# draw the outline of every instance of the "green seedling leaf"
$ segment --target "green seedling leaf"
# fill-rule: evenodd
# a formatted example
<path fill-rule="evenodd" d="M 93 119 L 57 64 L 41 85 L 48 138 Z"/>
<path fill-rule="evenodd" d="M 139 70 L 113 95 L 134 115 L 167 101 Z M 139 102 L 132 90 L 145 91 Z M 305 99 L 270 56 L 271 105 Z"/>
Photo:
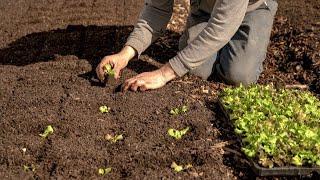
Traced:
<path fill-rule="evenodd" d="M 118 141 L 123 140 L 123 135 L 121 134 L 122 135 L 118 135 L 114 137 L 113 142 L 117 142 Z"/>
<path fill-rule="evenodd" d="M 50 125 L 48 125 L 45 130 L 44 133 L 40 134 L 39 135 L 44 138 L 46 138 L 51 134 L 53 134 L 54 130 L 52 126 Z"/>
<path fill-rule="evenodd" d="M 122 134 L 114 136 L 113 136 L 109 134 L 108 133 L 105 137 L 105 139 L 113 143 L 117 143 L 116 142 L 124 139 L 124 138 Z"/>
<path fill-rule="evenodd" d="M 114 69 L 113 71 L 111 64 L 110 66 L 110 64 L 106 64 L 104 67 L 104 72 L 106 76 L 114 77 L 115 75 Z"/>
<path fill-rule="evenodd" d="M 25 165 L 23 165 L 23 170 L 26 172 L 32 171 L 33 173 L 35 171 L 35 167 L 32 163 L 31 166 Z"/>
<path fill-rule="evenodd" d="M 189 127 L 186 128 L 180 131 L 175 129 L 171 128 L 168 130 L 168 134 L 172 137 L 174 137 L 176 139 L 181 139 L 183 135 L 184 135 L 189 131 Z"/>
<path fill-rule="evenodd" d="M 105 173 L 104 169 L 103 168 L 99 168 L 98 171 L 99 176 L 100 175 L 104 175 Z"/>
<path fill-rule="evenodd" d="M 273 162 L 266 157 L 261 158 L 259 159 L 259 163 L 265 167 L 272 168 L 273 168 L 274 164 Z"/>
<path fill-rule="evenodd" d="M 181 112 L 186 113 L 188 111 L 188 107 L 184 105 L 184 106 L 181 107 Z"/>
<path fill-rule="evenodd" d="M 100 112 L 103 113 L 107 113 L 112 109 L 110 107 L 103 105 L 105 106 L 100 106 L 99 109 Z"/>
<path fill-rule="evenodd" d="M 110 173 L 112 170 L 112 168 L 110 167 L 106 168 L 99 168 L 98 170 L 98 174 L 102 176 L 103 176 Z"/>
<path fill-rule="evenodd" d="M 296 165 L 297 166 L 302 166 L 303 164 L 303 162 L 301 158 L 297 155 L 293 157 L 292 160 L 292 164 Z"/>
<path fill-rule="evenodd" d="M 172 162 L 171 167 L 174 171 L 178 173 L 182 171 L 186 170 L 193 167 L 191 163 L 190 165 L 190 163 L 184 166 L 183 165 L 179 165 L 174 162 Z"/>
<path fill-rule="evenodd" d="M 191 164 L 187 164 L 184 168 L 184 169 L 188 169 L 193 167 L 193 165 Z"/>
<path fill-rule="evenodd" d="M 23 165 L 23 169 L 25 172 L 29 171 L 29 169 L 30 167 L 26 165 Z"/>
<path fill-rule="evenodd" d="M 178 108 L 174 108 L 170 110 L 170 114 L 172 115 L 176 115 L 180 114 L 180 112 Z"/>
<path fill-rule="evenodd" d="M 236 88 L 225 88 L 220 95 L 220 99 L 224 108 L 229 115 L 230 119 L 234 125 L 235 131 L 242 139 L 243 145 L 241 149 L 247 157 L 258 160 L 259 164 L 265 167 L 271 168 L 275 166 L 288 166 L 292 165 L 299 166 L 320 166 L 320 158 L 319 154 L 320 150 L 320 100 L 309 92 L 289 89 L 283 89 L 275 88 L 270 85 L 252 85 L 248 87 L 241 86 Z"/>
<path fill-rule="evenodd" d="M 174 171 L 178 173 L 182 171 L 183 171 L 183 166 L 179 165 L 177 165 L 174 161 L 171 165 L 171 169 L 172 167 Z"/>
<path fill-rule="evenodd" d="M 182 106 L 177 108 L 173 108 L 170 110 L 170 114 L 173 115 L 178 115 L 182 113 L 186 113 L 188 111 L 188 107 L 184 105 Z"/>

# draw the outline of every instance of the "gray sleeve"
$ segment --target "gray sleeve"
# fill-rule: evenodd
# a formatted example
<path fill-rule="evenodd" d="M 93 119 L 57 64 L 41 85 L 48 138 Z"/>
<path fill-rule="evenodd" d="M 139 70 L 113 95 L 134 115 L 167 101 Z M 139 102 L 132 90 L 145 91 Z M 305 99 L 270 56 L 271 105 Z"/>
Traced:
<path fill-rule="evenodd" d="M 229 42 L 240 26 L 244 18 L 249 1 L 250 0 L 217 0 L 214 7 L 212 12 L 211 17 L 207 25 L 193 41 L 192 41 L 173 58 L 169 60 L 171 66 L 178 76 L 183 76 L 189 71 L 197 67 L 203 63 L 207 59 L 222 48 L 226 44 Z"/>
<path fill-rule="evenodd" d="M 174 0 L 145 0 L 145 4 L 143 9 L 140 15 L 137 23 L 133 31 L 130 35 L 125 45 L 131 46 L 136 50 L 139 55 L 149 47 L 151 43 L 157 39 L 165 30 L 168 23 L 172 15 L 173 7 Z"/>

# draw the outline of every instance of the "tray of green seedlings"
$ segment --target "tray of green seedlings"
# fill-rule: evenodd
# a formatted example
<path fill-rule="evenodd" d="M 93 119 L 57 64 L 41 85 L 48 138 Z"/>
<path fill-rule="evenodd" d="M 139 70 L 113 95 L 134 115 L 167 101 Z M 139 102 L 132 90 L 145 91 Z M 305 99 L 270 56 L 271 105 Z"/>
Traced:
<path fill-rule="evenodd" d="M 290 89 L 277 89 L 270 85 L 265 86 L 259 85 L 253 85 L 249 87 L 226 88 L 219 96 L 219 104 L 226 117 L 231 123 L 242 144 L 241 150 L 250 161 L 253 171 L 259 176 L 296 176 L 294 175 L 307 176 L 315 173 L 320 174 L 320 101 L 309 92 Z"/>

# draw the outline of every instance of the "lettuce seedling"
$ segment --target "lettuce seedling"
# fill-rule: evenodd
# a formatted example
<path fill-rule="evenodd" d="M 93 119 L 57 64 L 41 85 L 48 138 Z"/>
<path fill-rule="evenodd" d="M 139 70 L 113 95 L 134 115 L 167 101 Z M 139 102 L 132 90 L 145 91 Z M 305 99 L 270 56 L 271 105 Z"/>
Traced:
<path fill-rule="evenodd" d="M 122 134 L 114 136 L 113 136 L 109 134 L 108 133 L 105 137 L 105 139 L 111 142 L 112 143 L 116 143 L 116 142 L 124 139 L 123 135 Z"/>
<path fill-rule="evenodd" d="M 46 138 L 51 134 L 53 134 L 54 130 L 52 126 L 50 125 L 48 125 L 45 130 L 44 133 L 40 134 L 39 135 L 44 138 Z"/>
<path fill-rule="evenodd" d="M 173 108 L 170 110 L 170 114 L 173 115 L 178 115 L 182 113 L 186 113 L 188 111 L 188 107 L 184 105 L 183 106 L 175 108 Z"/>
<path fill-rule="evenodd" d="M 104 72 L 106 76 L 110 77 L 114 77 L 115 75 L 115 71 L 113 70 L 111 65 L 110 64 L 106 64 L 104 67 Z"/>
<path fill-rule="evenodd" d="M 110 107 L 103 105 L 105 106 L 100 106 L 99 109 L 101 113 L 107 113 L 112 109 Z"/>
<path fill-rule="evenodd" d="M 172 167 L 174 171 L 177 172 L 181 172 L 183 170 L 183 166 L 181 165 L 177 165 L 174 161 L 171 165 L 171 169 Z"/>
<path fill-rule="evenodd" d="M 180 114 L 180 112 L 178 108 L 174 108 L 170 110 L 170 114 L 172 115 L 176 115 Z"/>
<path fill-rule="evenodd" d="M 292 164 L 293 164 L 297 166 L 302 166 L 303 164 L 303 160 L 297 155 L 295 155 L 292 159 Z"/>
<path fill-rule="evenodd" d="M 181 112 L 186 113 L 188 111 L 188 107 L 184 105 L 183 105 L 180 110 Z"/>
<path fill-rule="evenodd" d="M 184 170 L 186 170 L 193 167 L 192 164 L 188 164 L 184 166 L 183 165 L 179 165 L 174 162 L 172 162 L 171 167 L 174 171 L 178 173 Z"/>
<path fill-rule="evenodd" d="M 271 168 L 275 166 L 285 166 L 291 164 L 297 166 L 313 166 L 315 165 L 320 166 L 320 103 L 319 99 L 314 96 L 309 92 L 289 89 L 277 89 L 272 86 L 253 85 L 249 87 L 242 86 L 235 88 L 226 88 L 220 95 L 220 99 L 231 120 L 234 125 L 236 134 L 240 135 L 242 139 L 242 150 L 246 156 L 253 159 L 257 159 L 262 166 Z"/>
<path fill-rule="evenodd" d="M 32 163 L 30 166 L 26 165 L 23 165 L 23 170 L 26 172 L 30 171 L 34 172 L 35 171 L 35 167 Z"/>
<path fill-rule="evenodd" d="M 112 168 L 110 167 L 108 168 L 99 168 L 98 170 L 98 174 L 102 176 L 103 176 L 110 173 L 112 170 Z"/>
<path fill-rule="evenodd" d="M 168 133 L 170 136 L 175 138 L 176 139 L 181 139 L 183 135 L 184 135 L 188 132 L 190 128 L 188 127 L 184 129 L 179 131 L 179 130 L 174 129 L 170 128 L 168 131 Z"/>

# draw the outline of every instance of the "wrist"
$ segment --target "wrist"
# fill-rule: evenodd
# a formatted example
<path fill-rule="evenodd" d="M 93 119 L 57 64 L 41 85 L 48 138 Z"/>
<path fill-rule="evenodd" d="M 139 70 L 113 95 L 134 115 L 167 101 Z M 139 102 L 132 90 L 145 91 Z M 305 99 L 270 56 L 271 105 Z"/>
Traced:
<path fill-rule="evenodd" d="M 166 82 L 168 82 L 172 80 L 178 76 L 176 74 L 169 63 L 166 63 L 165 65 L 160 68 L 160 70 Z"/>
<path fill-rule="evenodd" d="M 135 58 L 136 52 L 136 50 L 130 46 L 125 46 L 118 54 L 122 56 L 126 61 L 130 61 L 134 56 Z"/>

